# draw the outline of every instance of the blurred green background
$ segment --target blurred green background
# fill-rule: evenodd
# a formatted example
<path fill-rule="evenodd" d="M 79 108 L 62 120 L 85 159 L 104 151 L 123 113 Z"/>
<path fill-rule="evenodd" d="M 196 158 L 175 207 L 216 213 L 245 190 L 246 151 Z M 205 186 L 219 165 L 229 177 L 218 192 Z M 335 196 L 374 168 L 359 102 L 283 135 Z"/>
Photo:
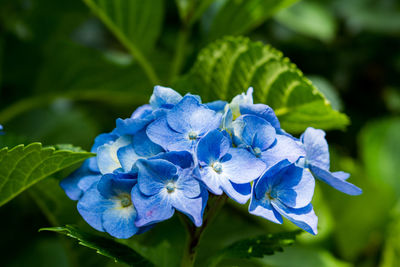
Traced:
<path fill-rule="evenodd" d="M 347 114 L 352 122 L 346 131 L 328 131 L 327 136 L 331 152 L 332 170 L 343 170 L 352 174 L 350 181 L 363 189 L 362 196 L 350 197 L 319 183 L 313 201 L 319 220 L 319 234 L 315 237 L 304 233 L 295 245 L 287 248 L 285 252 L 254 261 L 224 259 L 220 266 L 400 266 L 400 124 L 400 2 L 396 0 L 330 0 L 318 1 L 304 0 L 296 3 L 246 31 L 245 36 L 273 45 L 291 59 L 331 102 L 334 108 Z M 128 117 L 137 106 L 147 102 L 153 87 L 135 61 L 81 0 L 0 0 L 0 123 L 5 126 L 6 135 L 0 137 L 0 147 L 39 141 L 45 144 L 71 143 L 89 150 L 94 137 L 101 132 L 108 132 L 114 127 L 115 119 Z M 39 233 L 38 228 L 73 223 L 87 227 L 77 213 L 74 202 L 69 200 L 58 186 L 58 180 L 68 173 L 63 173 L 41 182 L 0 209 L 0 223 L 1 231 L 0 252 L 3 266 L 114 266 L 113 262 L 63 237 L 50 233 Z M 209 251 L 220 248 L 243 237 L 295 228 L 289 223 L 279 226 L 247 214 L 246 208 L 229 203 L 206 233 L 199 254 L 199 266 L 206 266 Z M 184 230 L 174 218 L 157 226 L 150 232 L 126 242 L 138 249 L 149 250 L 156 255 L 163 266 L 174 266 L 179 259 L 184 241 Z M 168 78 L 180 28 L 179 14 L 174 1 L 165 0 L 162 30 L 154 48 L 149 54 L 163 85 L 168 86 L 172 82 Z M 218 6 L 229 0 L 216 0 L 193 27 L 186 51 L 187 60 L 183 61 L 181 73 L 186 72 L 192 64 L 198 51 L 210 41 L 203 37 Z"/>

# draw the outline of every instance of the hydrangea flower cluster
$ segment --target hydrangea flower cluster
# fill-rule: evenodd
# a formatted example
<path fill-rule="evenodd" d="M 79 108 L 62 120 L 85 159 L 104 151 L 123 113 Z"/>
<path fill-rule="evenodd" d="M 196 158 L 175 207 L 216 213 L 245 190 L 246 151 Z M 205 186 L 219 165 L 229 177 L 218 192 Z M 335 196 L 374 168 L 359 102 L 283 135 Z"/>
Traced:
<path fill-rule="evenodd" d="M 171 88 L 156 86 L 148 104 L 140 107 L 128 119 L 117 119 L 115 128 L 112 132 L 98 135 L 91 150 L 98 155 L 84 162 L 82 167 L 61 182 L 61 186 L 70 198 L 78 201 L 77 208 L 82 217 L 95 229 L 106 232 L 117 238 L 127 238 L 146 231 L 157 223 L 171 218 L 175 212 L 182 212 L 198 227 L 202 225 L 203 214 L 210 194 L 217 195 L 225 194 L 238 203 L 244 204 L 250 200 L 249 212 L 277 223 L 283 223 L 282 216 L 313 235 L 317 233 L 317 219 L 311 203 L 316 178 L 347 194 L 356 195 L 361 193 L 361 189 L 346 181 L 350 174 L 342 172 L 330 172 L 328 145 L 323 131 L 309 127 L 298 140 L 283 130 L 272 108 L 263 104 L 253 104 L 252 89 L 236 97 L 229 103 L 222 101 L 202 103 L 199 96 L 189 94 L 182 96 Z"/>

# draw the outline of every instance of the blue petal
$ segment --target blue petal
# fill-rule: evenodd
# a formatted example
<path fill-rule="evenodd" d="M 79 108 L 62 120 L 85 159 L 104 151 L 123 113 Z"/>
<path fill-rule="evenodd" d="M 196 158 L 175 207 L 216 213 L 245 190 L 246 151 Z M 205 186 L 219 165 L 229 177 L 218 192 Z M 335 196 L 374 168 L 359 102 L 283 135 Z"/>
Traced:
<path fill-rule="evenodd" d="M 73 200 L 78 200 L 83 194 L 86 191 L 91 187 L 93 183 L 97 182 L 100 179 L 101 175 L 90 171 L 88 167 L 88 160 L 86 160 L 83 165 L 69 176 L 61 181 L 60 184 L 61 187 L 65 192 L 68 197 Z"/>
<path fill-rule="evenodd" d="M 116 121 L 117 129 L 116 127 L 117 131 L 120 135 L 133 135 L 137 133 L 139 131 L 143 129 L 155 119 L 155 117 L 153 114 L 149 114 L 144 117 L 123 119 L 118 118 Z"/>
<path fill-rule="evenodd" d="M 240 184 L 236 184 L 231 182 L 227 179 L 225 179 L 221 181 L 222 185 L 221 186 L 224 192 L 232 199 L 237 202 L 241 204 L 245 204 L 249 199 L 251 196 L 251 185 L 250 183 Z"/>
<path fill-rule="evenodd" d="M 222 168 L 222 172 L 225 176 L 229 177 L 229 180 L 235 183 L 240 184 L 247 183 L 252 181 L 258 178 L 262 174 L 265 169 L 265 165 L 264 162 L 257 158 L 252 154 L 245 149 L 237 148 L 230 148 L 228 152 L 225 156 L 221 161 Z M 232 157 L 226 161 L 223 160 L 228 157 Z"/>
<path fill-rule="evenodd" d="M 315 213 L 311 204 L 303 208 L 299 209 L 295 209 L 287 207 L 283 205 L 277 201 L 272 201 L 272 206 L 281 214 L 293 223 L 304 230 L 314 235 L 316 235 L 318 231 L 317 228 L 318 218 Z"/>
<path fill-rule="evenodd" d="M 262 118 L 268 122 L 276 129 L 280 129 L 280 123 L 274 112 L 272 108 L 264 104 L 241 104 L 240 107 L 240 113 L 243 115 L 248 114 L 255 115 Z"/>
<path fill-rule="evenodd" d="M 136 183 L 136 179 L 119 179 L 117 174 L 108 174 L 103 176 L 102 177 L 97 186 L 98 191 L 99 191 L 102 196 L 108 199 L 110 198 L 117 197 L 123 194 L 126 194 L 130 195 L 132 188 Z"/>
<path fill-rule="evenodd" d="M 305 131 L 300 138 L 304 146 L 306 153 L 306 159 L 307 163 L 319 167 L 319 168 L 329 170 L 330 162 L 329 157 L 329 153 L 328 144 L 325 138 L 325 132 L 321 130 L 310 127 Z"/>
<path fill-rule="evenodd" d="M 115 201 L 115 206 L 109 208 L 104 211 L 102 217 L 103 224 L 104 230 L 112 236 L 118 238 L 125 239 L 129 238 L 138 232 L 139 228 L 135 226 L 136 211 L 133 205 L 131 205 L 128 207 L 122 207 L 119 203 L 119 201 Z"/>
<path fill-rule="evenodd" d="M 99 231 L 104 231 L 102 224 L 102 215 L 105 210 L 113 206 L 113 202 L 102 197 L 98 190 L 96 186 L 93 186 L 92 188 L 85 192 L 81 199 L 79 201 L 77 207 L 78 211 L 86 222 L 95 229 Z"/>
<path fill-rule="evenodd" d="M 131 143 L 131 137 L 127 136 L 122 136 L 112 143 L 108 143 L 101 146 L 97 149 L 97 159 L 99 168 L 101 173 L 104 174 L 111 173 L 115 170 L 122 167 L 119 161 L 117 154 L 118 149 L 127 145 Z"/>
<path fill-rule="evenodd" d="M 138 186 L 135 186 L 132 191 L 132 201 L 136 209 L 137 213 L 137 218 L 135 224 L 137 227 L 141 227 L 153 224 L 162 221 L 166 220 L 172 217 L 174 213 L 174 210 L 171 203 L 169 198 L 165 197 L 162 192 L 159 193 L 152 196 L 146 196 L 142 194 L 139 190 Z"/>
<path fill-rule="evenodd" d="M 142 157 L 149 157 L 154 156 L 164 151 L 160 146 L 152 142 L 148 137 L 145 128 L 134 135 L 133 140 L 133 146 L 136 153 L 138 155 Z"/>
<path fill-rule="evenodd" d="M 230 147 L 230 143 L 229 139 L 225 136 L 218 130 L 213 130 L 200 140 L 197 147 L 197 156 L 200 163 L 206 165 L 210 165 L 221 158 L 226 154 Z"/>
<path fill-rule="evenodd" d="M 170 181 L 176 181 L 178 177 L 177 173 L 177 169 L 175 165 L 165 160 L 160 159 L 144 160 L 142 159 L 137 161 L 138 173 L 138 185 L 141 192 L 146 195 L 151 196 L 157 194 L 164 188 L 166 183 Z"/>
<path fill-rule="evenodd" d="M 224 175 L 216 172 L 211 168 L 213 167 L 205 167 L 200 169 L 198 169 L 199 175 L 198 179 L 202 181 L 206 186 L 210 192 L 216 195 L 222 195 L 223 192 L 220 186 L 221 186 L 222 180 L 226 179 L 228 178 Z"/>
<path fill-rule="evenodd" d="M 185 169 L 180 171 L 178 180 L 176 182 L 176 187 L 183 192 L 184 196 L 187 198 L 198 198 L 201 192 L 201 187 L 199 181 L 195 179 L 192 173 L 193 171 L 190 169 Z"/>
<path fill-rule="evenodd" d="M 192 151 L 194 147 L 195 142 L 188 139 L 188 137 L 184 134 L 177 132 L 173 130 L 168 126 L 166 118 L 162 117 L 149 125 L 146 132 L 151 141 L 159 145 L 168 151 Z"/>
<path fill-rule="evenodd" d="M 200 104 L 198 100 L 194 96 L 186 95 L 177 105 L 173 107 L 169 113 L 167 113 L 167 117 L 168 125 L 174 130 L 181 133 L 187 134 L 192 131 L 197 133 L 199 136 L 204 134 L 210 131 L 218 128 L 220 124 L 222 115 L 208 108 L 204 105 Z"/>
<path fill-rule="evenodd" d="M 117 156 L 122 168 L 126 172 L 138 172 L 133 170 L 133 167 L 137 160 L 141 158 L 143 158 L 138 155 L 137 155 L 134 149 L 132 144 L 129 144 L 129 145 L 119 148 L 117 152 Z"/>
<path fill-rule="evenodd" d="M 151 106 L 152 105 L 146 104 L 137 108 L 132 114 L 130 118 L 133 119 L 140 118 L 144 118 L 151 114 L 153 111 L 153 110 Z"/>
<path fill-rule="evenodd" d="M 360 195 L 362 192 L 362 190 L 356 186 L 350 183 L 343 179 L 342 178 L 344 177 L 342 173 L 335 177 L 335 173 L 332 173 L 327 170 L 322 169 L 317 166 L 310 165 L 309 167 L 311 171 L 314 176 L 315 177 L 331 186 L 336 189 L 340 191 L 349 195 Z"/>
<path fill-rule="evenodd" d="M 171 199 L 171 203 L 174 208 L 179 211 L 183 213 L 189 217 L 198 228 L 202 225 L 203 207 L 203 203 L 204 199 L 202 197 L 192 198 L 187 198 L 181 190 L 177 190 L 177 191 L 171 194 L 170 193 Z"/>
<path fill-rule="evenodd" d="M 253 115 L 244 115 L 237 119 L 242 120 L 245 124 L 242 134 L 241 139 L 245 145 L 252 147 L 253 149 L 257 147 L 262 151 L 264 151 L 268 148 L 275 142 L 276 138 L 276 132 L 274 127 L 270 123 L 263 119 Z"/>
<path fill-rule="evenodd" d="M 261 153 L 261 158 L 266 164 L 267 169 L 273 166 L 279 162 L 285 159 L 292 163 L 296 162 L 300 157 L 305 157 L 305 151 L 301 143 L 295 141 L 291 138 L 283 135 L 276 135 L 276 143 L 270 148 L 265 151 Z"/>
<path fill-rule="evenodd" d="M 96 137 L 93 145 L 91 149 L 92 154 L 93 153 L 97 153 L 97 148 L 107 143 L 111 143 L 115 141 L 118 137 L 118 136 L 114 134 L 110 134 L 106 133 L 108 134 L 101 134 Z M 90 170 L 96 172 L 100 172 L 98 167 L 97 158 L 98 157 L 93 157 L 89 159 L 88 160 L 89 164 L 88 166 Z"/>
<path fill-rule="evenodd" d="M 292 164 L 282 169 L 278 176 L 280 178 L 275 180 L 273 186 L 272 191 L 276 198 L 278 199 L 287 206 L 293 208 L 302 208 L 306 206 L 311 202 L 314 192 L 315 185 L 315 181 L 310 172 L 302 168 L 298 167 L 294 164 Z"/>
<path fill-rule="evenodd" d="M 268 169 L 267 170 L 259 179 L 254 182 L 253 189 L 255 197 L 260 200 L 265 198 L 266 192 L 272 189 L 273 185 L 274 185 L 276 180 L 280 178 L 280 173 L 281 175 L 282 170 L 291 164 L 288 160 L 282 160 L 275 165 Z"/>
<path fill-rule="evenodd" d="M 151 159 L 164 159 L 183 169 L 189 168 L 193 167 L 193 158 L 191 154 L 189 152 L 185 151 L 181 151 L 179 152 L 175 151 L 171 151 L 171 152 L 162 153 L 157 155 L 157 156 L 152 157 Z"/>
<path fill-rule="evenodd" d="M 278 224 L 282 224 L 283 220 L 281 215 L 273 208 L 269 201 L 265 199 L 261 199 L 261 200 L 256 198 L 254 191 L 253 192 L 249 207 L 249 213 L 262 217 L 268 220 Z"/>
<path fill-rule="evenodd" d="M 220 112 L 223 113 L 226 105 L 229 104 L 225 101 L 219 100 L 204 104 L 210 109 L 216 112 Z"/>
<path fill-rule="evenodd" d="M 153 109 L 162 108 L 171 108 L 179 102 L 182 98 L 182 96 L 177 92 L 170 88 L 166 87 L 159 86 L 155 86 L 153 92 L 153 93 L 150 99 L 150 105 L 151 105 Z"/>

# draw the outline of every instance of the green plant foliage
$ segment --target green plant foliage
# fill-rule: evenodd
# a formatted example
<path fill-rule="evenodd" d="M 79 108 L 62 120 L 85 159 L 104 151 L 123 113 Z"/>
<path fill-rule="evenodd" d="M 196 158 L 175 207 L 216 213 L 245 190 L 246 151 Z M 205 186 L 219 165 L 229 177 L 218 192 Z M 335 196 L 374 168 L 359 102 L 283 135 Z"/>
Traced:
<path fill-rule="evenodd" d="M 215 0 L 175 0 L 181 19 L 185 24 L 190 25 L 194 23 Z"/>
<path fill-rule="evenodd" d="M 396 192 L 399 197 L 400 195 L 400 182 L 398 168 L 400 165 L 400 118 L 391 118 L 373 122 L 366 126 L 361 133 L 360 140 L 361 153 L 368 175 L 372 182 L 381 187 L 385 186 Z"/>
<path fill-rule="evenodd" d="M 224 1 L 216 1 L 216 7 L 218 10 L 213 18 L 209 32 L 209 39 L 213 40 L 226 35 L 236 35 L 243 34 L 261 24 L 267 19 L 273 15 L 278 11 L 296 2 L 298 0 L 267 0 L 269 1 L 261 0 L 228 0 Z"/>
<path fill-rule="evenodd" d="M 275 111 L 284 129 L 290 132 L 301 132 L 309 126 L 325 129 L 342 129 L 349 123 L 348 118 L 344 114 L 332 109 L 329 102 L 311 83 L 308 79 L 304 77 L 300 70 L 278 51 L 271 47 L 258 42 L 251 42 L 248 38 L 238 37 L 227 37 L 213 43 L 201 51 L 196 62 L 188 74 L 176 83 L 176 88 L 201 95 L 204 101 L 210 101 L 218 99 L 229 100 L 234 96 L 246 90 L 251 85 L 254 89 L 255 102 L 270 105 Z"/>
<path fill-rule="evenodd" d="M 335 36 L 337 26 L 335 18 L 330 10 L 325 6 L 322 3 L 309 1 L 301 1 L 288 8 L 281 11 L 276 16 L 277 21 L 284 25 L 290 29 L 303 35 L 316 38 L 321 40 L 327 42 L 331 41 Z"/>
<path fill-rule="evenodd" d="M 5 148 L 0 149 L 0 206 L 3 205 L 31 186 L 43 179 L 61 170 L 83 161 L 93 156 L 93 154 L 88 152 L 77 152 L 66 150 L 57 150 L 53 147 L 44 147 L 44 149 L 40 143 L 33 143 L 26 146 L 22 145 L 19 145 L 11 149 Z"/>
<path fill-rule="evenodd" d="M 113 1 L 97 0 L 83 0 L 97 16 L 129 51 L 142 66 L 150 79 L 155 83 L 158 79 L 154 71 L 142 52 L 149 52 L 154 45 L 160 33 L 163 19 L 163 0 L 117 0 Z"/>
<path fill-rule="evenodd" d="M 153 266 L 153 264 L 144 258 L 139 254 L 129 247 L 117 242 L 110 239 L 84 232 L 75 227 L 70 225 L 67 225 L 63 227 L 41 228 L 40 231 L 50 231 L 57 232 L 78 240 L 79 244 L 95 250 L 100 254 L 104 256 L 108 257 L 118 262 L 125 263 L 131 266 L 141 266 L 139 267 Z"/>
<path fill-rule="evenodd" d="M 292 245 L 296 240 L 296 236 L 303 232 L 302 230 L 295 230 L 297 231 L 279 233 L 273 234 L 263 235 L 238 241 L 230 245 L 224 249 L 218 254 L 214 262 L 215 265 L 219 261 L 224 258 L 243 258 L 247 259 L 254 258 L 261 258 L 265 255 L 272 255 L 276 252 L 282 252 L 284 246 Z"/>

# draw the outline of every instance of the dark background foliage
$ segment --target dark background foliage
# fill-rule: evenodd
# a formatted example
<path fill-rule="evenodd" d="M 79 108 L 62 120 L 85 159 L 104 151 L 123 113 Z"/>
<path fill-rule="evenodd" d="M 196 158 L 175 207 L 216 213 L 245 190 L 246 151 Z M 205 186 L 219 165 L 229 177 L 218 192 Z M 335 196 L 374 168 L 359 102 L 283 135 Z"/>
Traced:
<path fill-rule="evenodd" d="M 303 0 L 244 32 L 247 37 L 270 44 L 281 51 L 305 73 L 331 102 L 333 107 L 346 113 L 351 118 L 351 125 L 344 131 L 328 131 L 327 137 L 330 144 L 333 170 L 344 170 L 352 174 L 351 181 L 364 190 L 363 196 L 350 197 L 318 184 L 313 202 L 320 220 L 318 237 L 303 234 L 295 245 L 278 254 L 254 261 L 226 259 L 220 265 L 262 266 L 400 266 L 400 176 L 398 170 L 400 162 L 400 3 L 395 0 L 329 0 L 321 1 Z M 71 143 L 89 150 L 94 137 L 99 133 L 110 131 L 118 117 L 128 117 L 136 107 L 148 101 L 153 86 L 137 63 L 120 43 L 93 14 L 81 0 L 0 0 L 0 123 L 5 126 L 6 135 L 0 137 L 0 147 L 39 141 L 45 144 Z M 68 171 L 41 182 L 0 209 L 0 225 L 2 232 L 0 246 L 2 266 L 110 266 L 117 264 L 65 238 L 51 233 L 38 232 L 38 228 L 72 223 L 87 227 L 76 211 L 75 203 L 66 198 L 57 183 Z M 207 263 L 208 252 L 222 247 L 242 238 L 294 228 L 289 222 L 279 226 L 247 214 L 245 208 L 228 203 L 206 234 L 199 252 L 199 266 Z M 171 85 L 171 65 L 181 25 L 175 1 L 165 0 L 162 29 L 154 48 L 149 47 L 148 55 L 160 78 L 160 85 Z M 153 252 L 165 266 L 174 266 L 179 259 L 184 241 L 184 232 L 177 219 L 173 218 L 155 227 L 150 234 L 135 237 L 127 243 L 138 250 L 151 247 Z M 227 29 L 213 29 L 207 38 L 204 34 L 214 17 L 212 10 L 217 5 L 212 5 L 193 26 L 186 48 L 181 73 L 185 73 L 192 65 L 199 50 L 215 38 L 223 35 Z M 153 34 L 144 30 L 144 37 Z"/>

